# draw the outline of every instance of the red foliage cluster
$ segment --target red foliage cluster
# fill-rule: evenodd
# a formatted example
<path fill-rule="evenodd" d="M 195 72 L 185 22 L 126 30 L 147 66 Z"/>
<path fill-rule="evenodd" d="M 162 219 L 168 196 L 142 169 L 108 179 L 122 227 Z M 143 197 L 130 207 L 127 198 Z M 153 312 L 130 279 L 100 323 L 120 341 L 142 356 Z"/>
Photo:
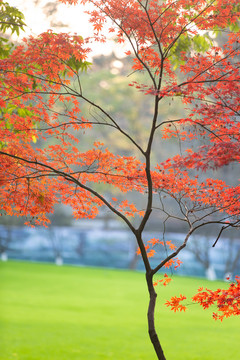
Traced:
<path fill-rule="evenodd" d="M 221 321 L 225 318 L 232 316 L 240 315 L 240 277 L 237 276 L 234 282 L 230 284 L 228 289 L 220 289 L 214 290 L 199 288 L 197 293 L 192 299 L 194 302 L 199 304 L 204 308 L 202 309 L 207 309 L 212 306 L 216 306 L 216 312 L 213 312 L 213 318 L 216 320 L 220 319 Z"/>

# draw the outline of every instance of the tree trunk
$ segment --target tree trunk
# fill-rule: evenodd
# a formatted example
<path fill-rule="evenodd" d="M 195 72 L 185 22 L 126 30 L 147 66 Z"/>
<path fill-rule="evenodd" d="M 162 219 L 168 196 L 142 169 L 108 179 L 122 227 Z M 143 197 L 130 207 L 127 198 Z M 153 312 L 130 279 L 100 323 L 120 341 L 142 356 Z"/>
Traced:
<path fill-rule="evenodd" d="M 164 355 L 162 347 L 155 329 L 155 322 L 154 317 L 155 307 L 157 295 L 154 289 L 152 278 L 152 274 L 146 274 L 146 276 L 148 287 L 150 297 L 148 311 L 147 317 L 148 319 L 148 328 L 149 336 L 153 345 L 158 359 L 161 360 L 166 360 L 165 356 Z"/>

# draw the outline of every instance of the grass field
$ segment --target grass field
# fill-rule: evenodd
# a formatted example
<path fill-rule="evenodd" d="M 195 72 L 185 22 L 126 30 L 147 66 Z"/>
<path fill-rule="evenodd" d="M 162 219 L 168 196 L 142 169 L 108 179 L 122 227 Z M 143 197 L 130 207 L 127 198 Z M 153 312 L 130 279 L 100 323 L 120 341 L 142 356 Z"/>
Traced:
<path fill-rule="evenodd" d="M 155 355 L 148 337 L 146 321 L 147 297 L 144 274 L 135 272 L 102 269 L 84 268 L 15 262 L 0 263 L 1 290 L 0 303 L 0 360 L 106 360 L 110 359 L 119 360 L 155 360 Z M 190 305 L 187 313 L 174 314 L 159 304 L 156 317 L 158 325 L 158 331 L 168 360 L 239 360 L 240 328 L 240 318 L 228 319 L 222 322 L 216 322 L 211 319 L 211 313 L 203 311 L 196 305 Z M 165 288 L 158 287 L 159 297 L 167 298 L 173 295 L 181 293 L 188 295 L 192 295 L 200 285 L 210 286 L 215 288 L 223 283 L 210 283 L 201 279 L 175 278 L 171 285 Z"/>

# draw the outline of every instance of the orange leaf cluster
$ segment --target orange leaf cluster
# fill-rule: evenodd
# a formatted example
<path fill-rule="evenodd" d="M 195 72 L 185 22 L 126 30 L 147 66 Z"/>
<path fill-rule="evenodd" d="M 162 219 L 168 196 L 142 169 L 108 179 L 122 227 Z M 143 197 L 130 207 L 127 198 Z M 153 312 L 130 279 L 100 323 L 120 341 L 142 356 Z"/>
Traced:
<path fill-rule="evenodd" d="M 204 308 L 202 309 L 207 309 L 212 306 L 216 306 L 217 310 L 216 312 L 213 312 L 213 318 L 216 320 L 222 320 L 231 316 L 235 316 L 240 315 L 240 277 L 236 277 L 236 281 L 230 284 L 228 289 L 220 289 L 214 290 L 199 288 L 197 294 L 192 297 L 192 300 L 196 303 L 200 304 Z"/>
<path fill-rule="evenodd" d="M 170 278 L 165 272 L 164 277 L 164 278 L 160 280 L 158 280 L 152 284 L 155 286 L 156 286 L 160 283 L 162 283 L 163 286 L 167 286 L 172 280 L 172 278 Z"/>
<path fill-rule="evenodd" d="M 176 246 L 169 240 L 165 242 L 162 240 L 157 239 L 159 238 L 153 238 L 147 241 L 148 244 L 144 246 L 146 247 L 145 248 L 146 254 L 148 258 L 152 257 L 156 254 L 156 250 L 153 249 L 156 245 L 168 246 L 169 249 L 173 251 L 176 249 Z M 174 266 L 174 269 L 176 269 L 181 265 L 182 261 L 181 261 L 177 258 L 172 258 L 164 264 L 164 267 L 167 268 Z M 138 248 L 136 253 L 138 254 L 136 255 L 141 255 L 141 251 L 140 248 Z M 152 250 L 151 248 L 149 247 L 152 247 Z"/>
<path fill-rule="evenodd" d="M 165 302 L 165 304 L 167 307 L 171 307 L 171 310 L 175 311 L 173 312 L 183 311 L 185 312 L 187 308 L 183 305 L 179 303 L 187 298 L 186 297 L 186 296 L 180 294 L 180 296 L 179 297 L 175 296 L 171 297 L 171 299 L 170 300 Z"/>

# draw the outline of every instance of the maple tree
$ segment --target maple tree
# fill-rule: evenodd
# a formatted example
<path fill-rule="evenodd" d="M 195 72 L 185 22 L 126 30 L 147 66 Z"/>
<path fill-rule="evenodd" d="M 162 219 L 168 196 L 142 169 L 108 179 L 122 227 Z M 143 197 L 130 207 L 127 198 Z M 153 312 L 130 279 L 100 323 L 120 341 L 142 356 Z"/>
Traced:
<path fill-rule="evenodd" d="M 93 29 L 92 37 L 84 40 L 81 36 L 49 31 L 35 37 L 31 36 L 13 50 L 8 57 L 0 60 L 1 104 L 0 138 L 0 208 L 7 214 L 27 217 L 29 225 L 48 225 L 48 213 L 54 212 L 54 204 L 61 203 L 72 206 L 74 218 L 95 218 L 99 208 L 105 206 L 125 223 L 136 238 L 146 271 L 146 279 L 149 295 L 148 320 L 148 331 L 158 359 L 166 359 L 155 329 L 154 314 L 157 294 L 154 287 L 159 283 L 165 286 L 172 280 L 166 273 L 162 279 L 155 281 L 154 276 L 160 269 L 177 268 L 181 265 L 178 255 L 191 239 L 191 235 L 205 226 L 216 224 L 219 228 L 214 247 L 224 231 L 240 225 L 240 185 L 230 185 L 215 175 L 215 170 L 230 164 L 238 166 L 240 158 L 239 91 L 239 6 L 238 1 L 216 0 L 162 0 L 109 0 L 83 1 L 61 0 L 72 5 L 78 3 L 94 5 L 94 9 L 88 12 Z M 106 42 L 108 36 L 115 37 L 118 43 L 128 47 L 125 54 L 133 60 L 133 76 L 145 74 L 143 83 L 136 77 L 128 84 L 152 100 L 152 115 L 148 120 L 148 136 L 145 146 L 139 144 L 127 125 L 85 94 L 81 76 L 90 66 L 88 59 L 92 42 Z M 214 320 L 240 314 L 240 282 L 237 278 L 227 289 L 209 290 L 200 288 L 192 300 L 205 308 L 215 305 Z M 139 156 L 124 156 L 114 153 L 98 139 L 86 149 L 80 149 L 81 135 L 95 127 L 102 127 L 117 133 L 128 142 Z M 186 234 L 181 244 L 177 246 L 170 241 L 165 241 L 163 236 L 145 241 L 144 231 L 153 214 L 160 212 L 163 225 L 170 217 L 186 225 Z M 164 147 L 164 142 L 177 138 L 182 147 L 177 155 L 157 164 L 152 163 L 153 144 Z M 165 103 L 173 103 L 174 99 L 181 101 L 183 110 L 177 119 L 161 118 L 161 106 Z M 175 311 L 186 311 L 185 294 L 166 300 L 166 305 Z M 227 41 L 221 47 L 209 36 L 210 32 L 219 35 L 223 30 Z M 94 116 L 82 116 L 81 109 L 82 100 L 94 109 Z M 119 196 L 109 197 L 98 184 L 105 184 L 108 190 L 117 189 Z M 130 201 L 132 192 L 138 193 L 142 204 L 141 209 Z M 158 251 L 162 258 L 157 266 L 152 266 L 151 259 Z M 171 198 L 175 203 L 174 209 L 166 209 L 165 197 Z"/>

